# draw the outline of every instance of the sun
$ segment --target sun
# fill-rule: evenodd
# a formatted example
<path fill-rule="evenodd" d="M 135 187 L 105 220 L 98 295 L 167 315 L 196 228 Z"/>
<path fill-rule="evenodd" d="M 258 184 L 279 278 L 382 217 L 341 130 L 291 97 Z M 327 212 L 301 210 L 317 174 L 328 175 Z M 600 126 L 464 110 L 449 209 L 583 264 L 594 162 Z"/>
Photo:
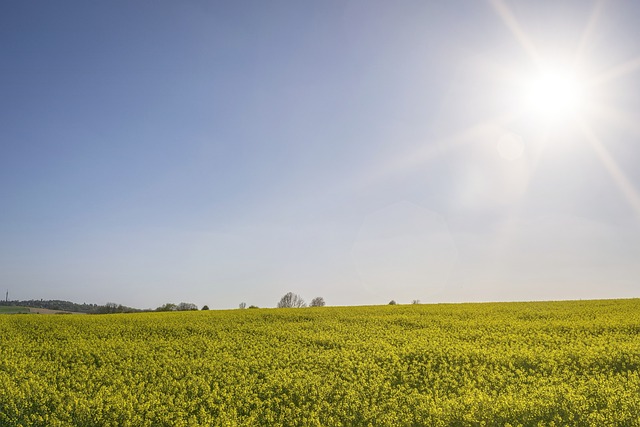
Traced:
<path fill-rule="evenodd" d="M 548 123 L 556 122 L 579 117 L 583 111 L 587 100 L 587 91 L 585 82 L 578 71 L 573 68 L 547 65 L 541 68 L 523 83 L 523 102 L 526 113 L 544 121 Z"/>

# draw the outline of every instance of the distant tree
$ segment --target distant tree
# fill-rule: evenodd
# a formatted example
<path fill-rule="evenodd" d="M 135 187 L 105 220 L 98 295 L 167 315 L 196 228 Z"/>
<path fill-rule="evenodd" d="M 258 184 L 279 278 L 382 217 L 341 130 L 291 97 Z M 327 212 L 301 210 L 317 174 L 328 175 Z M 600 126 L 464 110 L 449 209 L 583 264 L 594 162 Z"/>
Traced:
<path fill-rule="evenodd" d="M 192 303 L 191 303 L 182 302 L 177 305 L 177 310 L 180 311 L 187 311 L 198 310 L 197 305 Z"/>
<path fill-rule="evenodd" d="M 278 308 L 298 308 L 307 307 L 305 302 L 299 295 L 289 292 L 283 296 L 280 300 L 277 305 Z"/>
<path fill-rule="evenodd" d="M 204 305 L 201 310 L 209 310 L 209 309 L 208 305 Z"/>
<path fill-rule="evenodd" d="M 247 308 L 252 309 L 256 309 L 260 307 L 253 305 L 251 305 Z"/>
<path fill-rule="evenodd" d="M 241 302 L 239 305 L 239 309 L 244 309 L 246 308 L 246 304 L 245 302 Z"/>
<path fill-rule="evenodd" d="M 117 303 L 109 302 L 107 302 L 104 307 L 105 307 L 105 311 L 108 313 L 117 313 L 119 307 Z"/>
<path fill-rule="evenodd" d="M 313 298 L 310 304 L 310 307 L 321 307 L 325 306 L 325 302 L 323 298 L 321 297 L 316 297 L 314 298 Z"/>
<path fill-rule="evenodd" d="M 388 304 L 389 305 L 395 305 L 397 304 L 395 300 L 391 300 Z"/>
<path fill-rule="evenodd" d="M 161 312 L 168 311 L 175 311 L 177 310 L 177 306 L 175 304 L 171 303 L 167 303 L 163 305 L 157 308 L 156 307 L 156 311 L 163 311 Z"/>
<path fill-rule="evenodd" d="M 118 308 L 118 304 L 109 302 L 102 306 L 98 306 L 96 310 L 95 309 L 95 313 L 100 314 L 111 314 L 116 313 Z"/>
<path fill-rule="evenodd" d="M 419 304 L 420 304 L 420 300 L 418 299 L 414 299 L 412 302 L 412 304 L 416 305 Z"/>

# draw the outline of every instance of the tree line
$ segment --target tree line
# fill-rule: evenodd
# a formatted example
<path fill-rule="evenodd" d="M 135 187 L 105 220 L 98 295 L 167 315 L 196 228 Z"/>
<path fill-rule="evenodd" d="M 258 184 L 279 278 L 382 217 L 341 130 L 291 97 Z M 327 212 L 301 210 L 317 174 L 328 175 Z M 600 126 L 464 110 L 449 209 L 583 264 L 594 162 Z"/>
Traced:
<path fill-rule="evenodd" d="M 20 306 L 78 313 L 93 314 L 104 314 L 127 313 L 148 312 L 195 311 L 200 309 L 195 303 L 181 302 L 177 304 L 171 303 L 166 303 L 154 309 L 139 309 L 122 305 L 117 303 L 109 302 L 103 305 L 82 303 L 82 304 L 61 300 L 22 300 L 0 301 L 0 306 Z M 276 306 L 278 308 L 300 308 L 307 307 L 307 304 L 301 296 L 292 292 L 287 292 L 279 301 Z M 313 307 L 321 307 L 325 306 L 325 301 L 323 297 L 316 297 L 311 300 L 308 306 Z M 240 310 L 246 308 L 253 309 L 258 308 L 258 306 L 252 305 L 248 306 L 243 301 L 239 306 Z M 209 310 L 208 306 L 204 305 L 201 310 Z"/>
<path fill-rule="evenodd" d="M 171 303 L 166 303 L 154 309 L 138 309 L 111 302 L 101 305 L 84 303 L 80 304 L 68 301 L 60 300 L 41 300 L 14 300 L 8 301 L 0 300 L 0 306 L 17 306 L 48 309 L 52 310 L 91 314 L 105 314 L 126 313 L 149 312 L 194 311 L 199 310 L 197 305 L 193 303 L 181 302 L 177 304 Z M 326 305 L 325 301 L 323 297 L 314 297 L 308 305 L 301 296 L 292 292 L 288 292 L 279 300 L 276 306 L 278 308 L 289 308 L 322 307 Z M 239 309 L 255 309 L 260 307 L 255 305 L 251 305 L 247 307 L 247 303 L 243 302 L 239 304 Z M 411 304 L 421 304 L 420 300 L 414 299 Z M 395 300 L 391 300 L 388 304 L 393 305 L 397 304 Z M 209 306 L 205 305 L 200 310 L 209 310 Z"/>
<path fill-rule="evenodd" d="M 63 300 L 47 300 L 41 299 L 39 300 L 20 300 L 0 301 L 0 306 L 19 306 L 33 308 L 37 308 L 78 313 L 93 314 L 120 313 L 129 313 L 146 311 L 114 303 L 107 303 L 103 305 L 82 303 L 80 304 Z"/>

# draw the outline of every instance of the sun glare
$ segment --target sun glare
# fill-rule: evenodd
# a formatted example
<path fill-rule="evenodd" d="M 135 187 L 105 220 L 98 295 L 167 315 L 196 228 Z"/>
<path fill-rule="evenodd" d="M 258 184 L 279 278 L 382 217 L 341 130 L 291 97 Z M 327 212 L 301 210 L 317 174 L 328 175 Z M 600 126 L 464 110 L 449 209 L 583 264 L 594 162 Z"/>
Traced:
<path fill-rule="evenodd" d="M 524 102 L 526 110 L 531 114 L 548 122 L 554 122 L 567 119 L 579 115 L 585 102 L 586 94 L 584 85 L 577 73 L 572 69 L 552 68 L 546 68 L 533 77 L 525 84 L 524 93 Z"/>

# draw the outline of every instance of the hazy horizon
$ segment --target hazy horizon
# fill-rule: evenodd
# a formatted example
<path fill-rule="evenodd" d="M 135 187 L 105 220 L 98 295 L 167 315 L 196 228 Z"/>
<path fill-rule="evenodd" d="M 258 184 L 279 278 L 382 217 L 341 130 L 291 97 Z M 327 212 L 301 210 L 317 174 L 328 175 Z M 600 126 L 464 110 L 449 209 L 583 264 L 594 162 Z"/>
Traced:
<path fill-rule="evenodd" d="M 640 145 L 640 30 L 636 22 L 640 5 L 621 1 L 505 1 L 393 2 L 353 0 L 313 2 L 112 2 L 6 2 L 0 5 L 0 77 L 0 291 L 15 300 L 48 299 L 149 308 L 182 301 L 212 308 L 236 308 L 240 302 L 271 308 L 289 290 L 308 301 L 321 295 L 329 306 L 420 302 L 512 301 L 640 297 Z"/>

